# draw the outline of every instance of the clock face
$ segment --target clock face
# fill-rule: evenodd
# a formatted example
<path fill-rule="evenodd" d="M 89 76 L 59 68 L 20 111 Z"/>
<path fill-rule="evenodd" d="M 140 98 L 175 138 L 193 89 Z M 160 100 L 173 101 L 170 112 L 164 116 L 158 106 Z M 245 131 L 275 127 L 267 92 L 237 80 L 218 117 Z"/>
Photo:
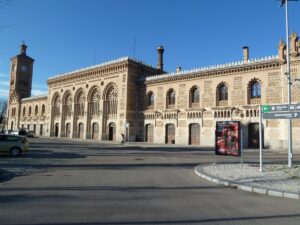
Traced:
<path fill-rule="evenodd" d="M 26 65 L 22 65 L 21 68 L 22 71 L 24 72 L 28 71 L 28 66 Z"/>

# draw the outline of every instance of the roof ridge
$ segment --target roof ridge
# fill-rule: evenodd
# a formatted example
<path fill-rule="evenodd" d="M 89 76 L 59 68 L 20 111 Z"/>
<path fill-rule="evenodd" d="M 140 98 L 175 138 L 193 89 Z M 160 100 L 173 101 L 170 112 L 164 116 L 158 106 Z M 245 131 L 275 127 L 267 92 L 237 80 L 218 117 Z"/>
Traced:
<path fill-rule="evenodd" d="M 149 64 L 148 64 L 141 60 L 134 58 L 126 56 L 115 59 L 91 66 L 85 67 L 79 69 L 64 73 L 49 77 L 48 80 L 50 80 L 54 79 L 68 75 L 70 75 L 76 73 L 81 72 L 92 69 L 99 68 L 99 67 L 111 65 L 116 63 L 128 60 L 130 60 L 148 67 L 153 68 L 155 68 Z"/>
<path fill-rule="evenodd" d="M 256 58 L 250 59 L 246 61 L 242 60 L 240 61 L 236 61 L 228 63 L 214 65 L 210 66 L 206 66 L 202 67 L 194 68 L 186 70 L 182 70 L 174 72 L 149 76 L 144 78 L 146 81 L 151 80 L 158 79 L 175 75 L 175 76 L 178 75 L 188 74 L 196 72 L 200 72 L 213 70 L 217 69 L 228 68 L 237 66 L 244 65 L 261 62 L 268 61 L 276 59 L 278 59 L 278 55 L 273 55 L 271 56 L 267 56 L 259 58 Z M 142 78 L 139 79 L 142 80 Z"/>

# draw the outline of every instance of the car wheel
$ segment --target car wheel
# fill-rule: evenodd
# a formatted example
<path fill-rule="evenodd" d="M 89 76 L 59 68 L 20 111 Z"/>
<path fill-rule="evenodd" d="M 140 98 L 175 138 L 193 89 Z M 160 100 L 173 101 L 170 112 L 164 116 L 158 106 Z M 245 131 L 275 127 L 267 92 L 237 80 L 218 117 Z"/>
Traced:
<path fill-rule="evenodd" d="M 13 147 L 10 151 L 10 155 L 16 157 L 20 156 L 21 152 L 21 150 L 19 148 L 15 147 Z"/>

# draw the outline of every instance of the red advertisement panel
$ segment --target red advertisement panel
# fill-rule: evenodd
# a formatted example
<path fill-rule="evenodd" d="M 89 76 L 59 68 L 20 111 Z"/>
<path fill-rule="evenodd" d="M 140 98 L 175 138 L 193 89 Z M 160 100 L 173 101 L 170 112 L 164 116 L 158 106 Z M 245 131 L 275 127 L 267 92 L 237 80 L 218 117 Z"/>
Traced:
<path fill-rule="evenodd" d="M 239 156 L 240 154 L 240 122 L 238 121 L 218 121 L 216 124 L 216 132 L 215 153 L 217 154 L 228 155 Z"/>

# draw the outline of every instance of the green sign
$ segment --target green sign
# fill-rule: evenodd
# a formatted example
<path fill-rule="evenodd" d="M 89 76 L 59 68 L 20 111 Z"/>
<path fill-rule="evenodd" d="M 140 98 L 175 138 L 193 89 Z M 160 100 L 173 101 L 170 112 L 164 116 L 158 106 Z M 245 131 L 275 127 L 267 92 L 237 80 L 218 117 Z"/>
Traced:
<path fill-rule="evenodd" d="M 271 110 L 271 106 L 269 105 L 263 105 L 262 108 L 262 112 L 264 113 L 272 111 Z"/>

